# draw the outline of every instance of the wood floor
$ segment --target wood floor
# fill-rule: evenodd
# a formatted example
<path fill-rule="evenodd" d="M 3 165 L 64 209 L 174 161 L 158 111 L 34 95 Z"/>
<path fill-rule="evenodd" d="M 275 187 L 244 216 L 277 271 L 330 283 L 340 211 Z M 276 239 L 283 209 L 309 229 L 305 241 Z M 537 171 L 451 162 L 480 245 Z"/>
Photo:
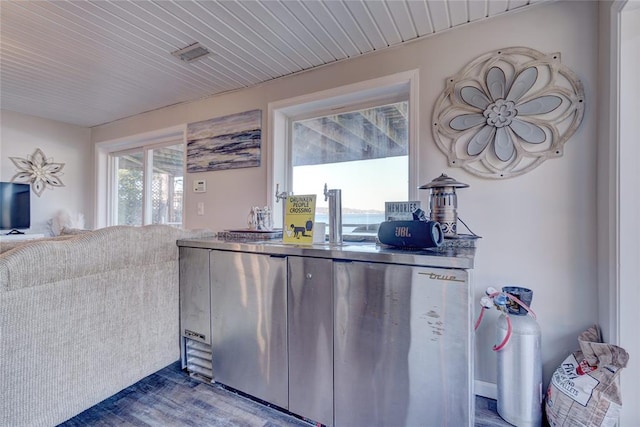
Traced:
<path fill-rule="evenodd" d="M 179 368 L 181 363 L 177 362 L 155 373 L 62 424 L 63 427 L 90 426 L 119 426 L 162 427 L 185 426 L 213 427 L 311 427 L 309 423 L 273 408 L 261 404 L 217 385 L 206 384 L 190 377 Z M 495 401 L 476 397 L 476 427 L 500 427 L 509 425 L 500 418 L 495 411 Z"/>

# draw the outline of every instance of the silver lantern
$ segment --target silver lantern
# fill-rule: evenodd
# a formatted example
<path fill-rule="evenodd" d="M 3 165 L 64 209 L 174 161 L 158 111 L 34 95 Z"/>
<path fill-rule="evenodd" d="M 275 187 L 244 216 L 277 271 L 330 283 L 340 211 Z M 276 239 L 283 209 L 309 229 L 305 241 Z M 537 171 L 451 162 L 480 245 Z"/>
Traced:
<path fill-rule="evenodd" d="M 419 187 L 421 189 L 430 189 L 431 193 L 429 201 L 430 213 L 430 220 L 439 222 L 446 238 L 457 237 L 457 201 L 456 188 L 464 188 L 469 187 L 469 185 L 458 181 L 450 177 L 443 173 L 443 174 L 436 178 L 430 182 Z"/>

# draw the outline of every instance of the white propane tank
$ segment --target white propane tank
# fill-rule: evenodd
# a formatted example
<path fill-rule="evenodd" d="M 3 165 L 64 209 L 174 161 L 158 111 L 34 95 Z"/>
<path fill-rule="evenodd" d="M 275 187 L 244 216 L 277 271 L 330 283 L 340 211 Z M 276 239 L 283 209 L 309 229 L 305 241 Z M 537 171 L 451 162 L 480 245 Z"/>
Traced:
<path fill-rule="evenodd" d="M 528 310 L 521 306 L 510 298 L 507 304 L 507 313 L 501 314 L 497 322 L 497 342 L 502 343 L 507 335 L 510 321 L 511 325 L 511 336 L 501 349 L 497 349 L 497 412 L 506 421 L 518 427 L 539 427 L 542 423 L 542 404 L 543 400 L 542 379 L 541 344 L 541 329 L 534 317 L 528 314 Z M 518 287 L 504 287 L 503 292 L 514 296 L 528 306 L 532 298 L 532 290 Z"/>

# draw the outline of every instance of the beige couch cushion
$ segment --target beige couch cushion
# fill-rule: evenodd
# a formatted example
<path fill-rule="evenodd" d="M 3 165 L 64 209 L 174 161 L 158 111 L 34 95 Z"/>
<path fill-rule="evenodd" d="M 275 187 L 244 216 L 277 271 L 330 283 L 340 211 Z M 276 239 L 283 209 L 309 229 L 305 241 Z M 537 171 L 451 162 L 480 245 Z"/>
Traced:
<path fill-rule="evenodd" d="M 46 241 L 58 241 L 67 240 L 76 236 L 72 234 L 64 235 L 52 237 L 48 237 L 39 239 L 27 240 L 10 240 L 6 241 L 4 240 L 0 240 L 0 254 L 19 247 L 33 243 L 37 242 Z"/>
<path fill-rule="evenodd" d="M 0 255 L 0 291 L 36 286 L 68 279 L 102 273 L 108 271 L 126 269 L 132 267 L 176 260 L 178 251 L 176 244 L 167 245 L 167 241 L 174 242 L 178 240 L 202 235 L 202 230 L 187 230 L 177 229 L 163 225 L 148 225 L 143 227 L 121 226 L 113 226 L 78 235 L 65 236 L 49 239 L 42 239 L 16 247 L 11 252 Z"/>

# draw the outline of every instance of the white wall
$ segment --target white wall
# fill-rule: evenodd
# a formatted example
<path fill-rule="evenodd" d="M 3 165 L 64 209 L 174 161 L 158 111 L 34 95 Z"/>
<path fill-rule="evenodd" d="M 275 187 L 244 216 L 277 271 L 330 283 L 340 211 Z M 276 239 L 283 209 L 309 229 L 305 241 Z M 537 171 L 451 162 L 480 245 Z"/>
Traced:
<path fill-rule="evenodd" d="M 91 228 L 93 220 L 93 161 L 90 129 L 4 110 L 0 114 L 0 180 L 9 181 L 18 170 L 8 157 L 28 158 L 39 147 L 47 157 L 58 163 L 65 163 L 60 180 L 66 185 L 45 190 L 39 197 L 32 192 L 31 201 L 31 232 L 48 234 L 49 228 L 47 222 L 62 209 L 73 215 L 84 214 L 86 226 Z"/>
<path fill-rule="evenodd" d="M 560 2 L 542 4 L 520 13 L 476 23 L 401 47 L 353 59 L 244 90 L 155 111 L 94 128 L 92 138 L 96 143 L 260 107 L 266 117 L 267 103 L 417 68 L 420 74 L 419 181 L 428 182 L 443 172 L 471 185 L 459 193 L 459 214 L 482 238 L 479 244 L 473 278 L 477 301 L 487 286 L 517 284 L 534 289 L 533 307 L 537 312 L 543 333 L 543 354 L 545 386 L 552 372 L 568 353 L 578 348 L 577 335 L 598 320 L 595 223 L 596 219 L 597 15 L 597 2 Z M 445 156 L 438 150 L 431 135 L 430 120 L 436 99 L 444 87 L 446 78 L 456 73 L 470 61 L 489 51 L 510 46 L 526 46 L 546 53 L 561 52 L 563 62 L 578 75 L 585 87 L 586 105 L 583 123 L 566 145 L 563 157 L 547 161 L 531 172 L 520 177 L 499 181 L 477 178 L 460 169 L 448 168 Z M 194 179 L 207 178 L 207 194 L 186 193 L 186 220 L 187 227 L 209 227 L 217 230 L 243 226 L 249 206 L 270 203 L 273 196 L 266 183 L 268 160 L 264 156 L 262 167 L 187 175 L 185 185 L 189 190 Z M 495 383 L 494 326 L 497 312 L 489 313 L 477 335 L 476 379 Z M 196 204 L 201 201 L 205 203 L 206 216 L 196 216 Z M 422 193 L 421 198 L 426 205 L 429 193 Z M 263 123 L 263 130 L 268 132 L 268 123 Z"/>

